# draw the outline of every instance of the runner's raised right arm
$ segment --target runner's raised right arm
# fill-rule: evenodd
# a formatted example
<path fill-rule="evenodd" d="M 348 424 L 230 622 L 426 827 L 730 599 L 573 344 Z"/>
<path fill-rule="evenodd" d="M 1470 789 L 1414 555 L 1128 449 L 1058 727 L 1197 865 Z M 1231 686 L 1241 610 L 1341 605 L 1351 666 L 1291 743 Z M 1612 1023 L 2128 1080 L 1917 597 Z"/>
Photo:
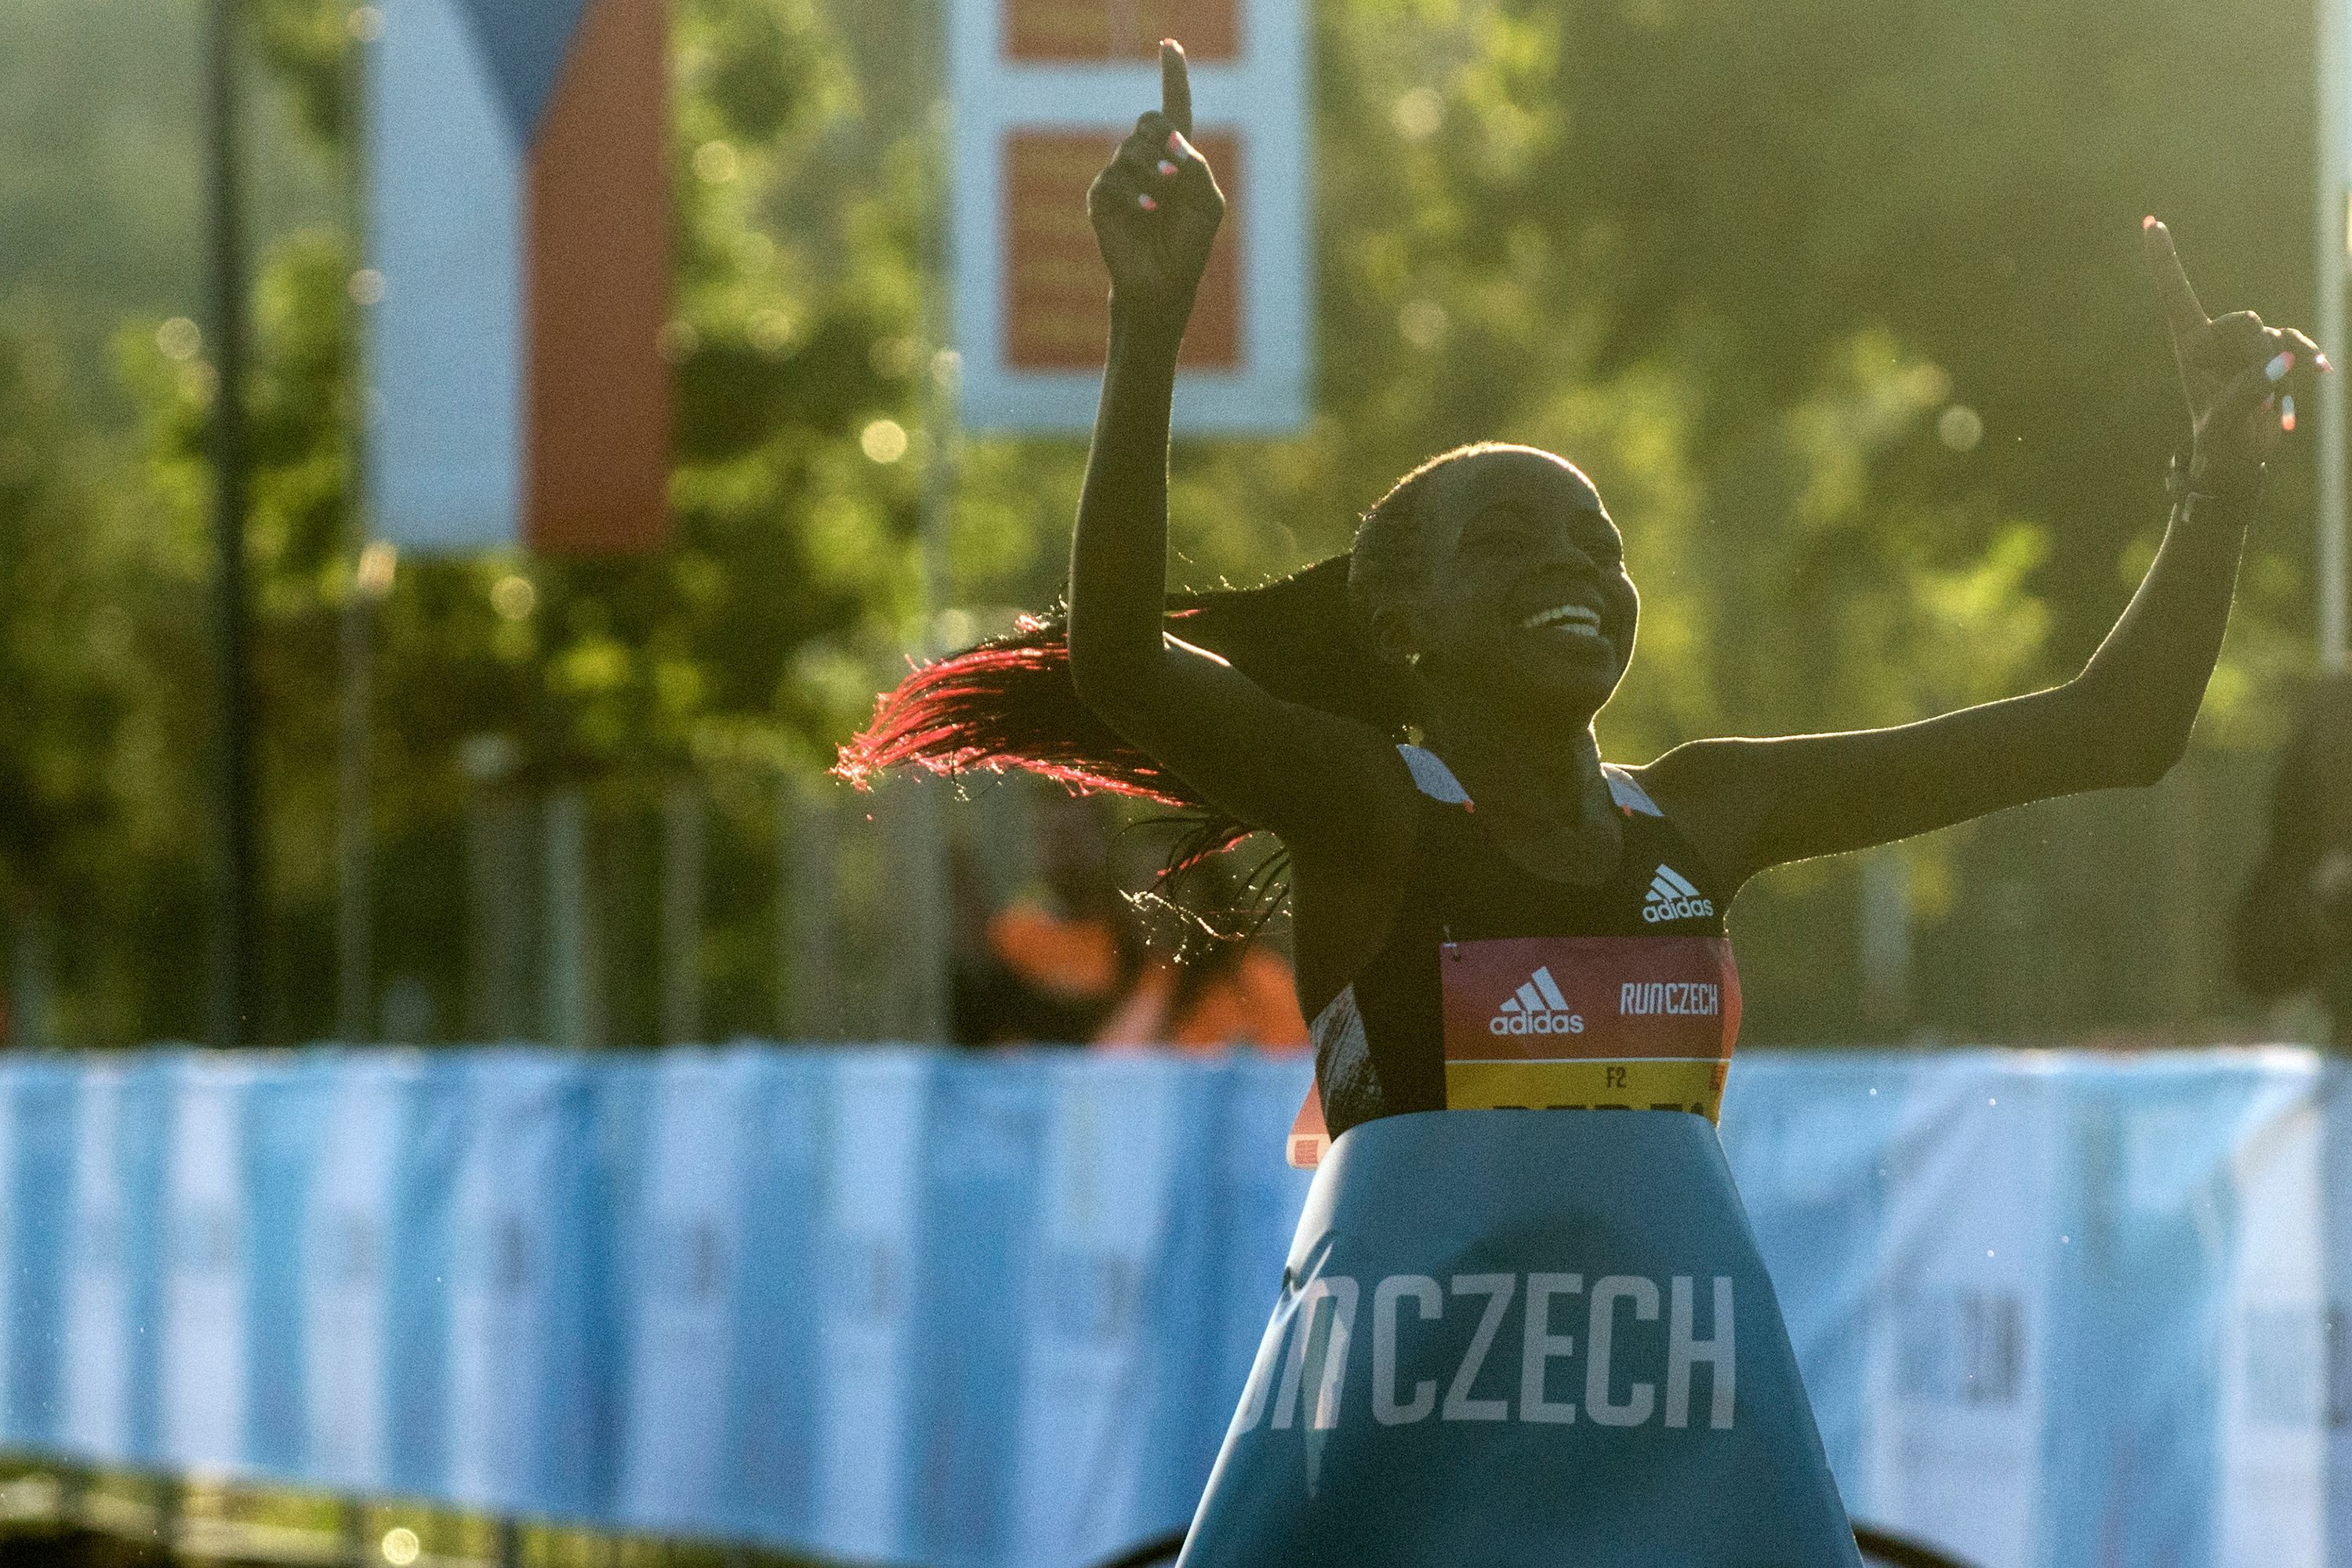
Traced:
<path fill-rule="evenodd" d="M 1072 678 L 1081 699 L 1111 727 L 1235 817 L 1278 833 L 1292 845 L 1360 840 L 1367 810 L 1405 809 L 1411 784 L 1391 747 L 1366 725 L 1275 697 L 1219 658 L 1165 632 L 1167 520 L 1166 461 L 1178 349 L 1225 205 L 1207 163 L 1185 136 L 1191 127 L 1191 89 L 1181 48 L 1162 43 L 1163 109 L 1145 115 L 1088 192 L 1088 208 L 1112 281 L 1110 349 L 1072 549 L 1067 630 Z"/>

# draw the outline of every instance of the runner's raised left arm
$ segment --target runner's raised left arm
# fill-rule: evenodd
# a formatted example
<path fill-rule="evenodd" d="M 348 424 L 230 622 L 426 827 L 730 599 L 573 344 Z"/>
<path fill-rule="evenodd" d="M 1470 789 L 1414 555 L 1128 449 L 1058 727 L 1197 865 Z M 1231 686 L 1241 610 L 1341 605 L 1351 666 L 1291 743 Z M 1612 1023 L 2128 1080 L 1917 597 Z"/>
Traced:
<path fill-rule="evenodd" d="M 2183 753 L 2227 625 L 2244 532 L 2282 424 L 2280 395 L 2326 365 L 2303 333 L 2266 327 L 2250 311 L 2209 321 L 2182 271 L 2164 225 L 2147 220 L 2145 240 L 2191 416 L 2192 444 L 2173 511 L 2157 556 L 2115 627 L 2076 678 L 2057 687 L 1888 729 L 1764 740 L 1704 740 L 1676 749 L 1644 771 L 1644 783 L 1734 882 L 1774 864 L 1895 840 L 2029 801 L 2097 788 L 2154 784 Z"/>

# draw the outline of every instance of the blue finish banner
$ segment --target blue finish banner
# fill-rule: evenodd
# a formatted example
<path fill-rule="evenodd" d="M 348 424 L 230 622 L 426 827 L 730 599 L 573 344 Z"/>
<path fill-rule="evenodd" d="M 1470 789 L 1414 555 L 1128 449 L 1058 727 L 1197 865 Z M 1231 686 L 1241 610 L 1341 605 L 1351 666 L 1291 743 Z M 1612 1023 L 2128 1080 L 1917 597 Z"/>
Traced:
<path fill-rule="evenodd" d="M 750 1046 L 649 1053 L 321 1049 L 225 1058 L 190 1050 L 0 1058 L 0 1443 L 19 1455 L 383 1496 L 929 1568 L 1075 1568 L 1192 1517 L 1278 1307 L 1320 1288 L 1290 1424 L 1256 1430 L 1303 1446 L 1326 1386 L 1345 1415 L 1373 1396 L 1381 1313 L 1419 1330 L 1425 1291 L 1379 1300 L 1381 1279 L 1433 1270 L 1340 1268 L 1338 1239 L 1284 1286 L 1285 1260 L 1354 1199 L 1307 1208 L 1308 1179 L 1283 1163 L 1284 1136 L 1308 1074 L 1302 1059 Z M 1717 1230 L 1744 1207 L 1840 1498 L 1851 1512 L 1995 1568 L 2117 1562 L 2307 1568 L 2351 1562 L 2352 1068 L 2282 1048 L 2142 1055 L 1745 1053 L 1729 1077 L 1720 1142 L 1739 1196 L 1711 1187 Z M 1519 1279 L 1505 1378 L 1464 1400 L 1522 1399 L 1527 1277 L 1581 1272 L 1581 1296 L 1551 1290 L 1548 1333 L 1572 1339 L 1538 1397 L 1582 1410 L 1592 1292 L 1612 1279 L 1612 1414 L 1673 1373 L 1624 1359 L 1674 1328 L 1675 1269 L 1446 1264 Z M 1360 1295 L 1339 1383 L 1327 1355 L 1341 1274 Z M 1738 1309 L 1741 1397 L 1771 1335 Z M 1677 1122 L 1676 1170 L 1712 1160 L 1713 1134 Z M 1489 1113 L 1453 1112 L 1443 1132 L 1476 1141 Z M 1365 1218 L 1346 1247 L 1396 1246 Z M 1661 1181 L 1661 1158 L 1628 1151 L 1621 1162 Z M 1456 1204 L 1466 1226 L 1501 1195 Z"/>

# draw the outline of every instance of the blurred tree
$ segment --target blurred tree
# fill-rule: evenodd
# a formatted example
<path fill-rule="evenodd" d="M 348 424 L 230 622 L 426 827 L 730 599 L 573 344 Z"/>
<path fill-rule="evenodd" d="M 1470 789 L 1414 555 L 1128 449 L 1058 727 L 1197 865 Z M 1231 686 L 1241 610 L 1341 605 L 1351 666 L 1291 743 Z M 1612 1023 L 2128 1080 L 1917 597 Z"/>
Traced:
<path fill-rule="evenodd" d="M 504 736 L 524 787 L 585 782 L 616 816 L 651 804 L 666 779 L 692 767 L 752 785 L 786 764 L 812 769 L 870 694 L 870 672 L 907 632 L 917 468 L 866 428 L 904 412 L 916 374 L 910 247 L 924 172 L 862 108 L 821 16 L 803 0 L 683 0 L 672 16 L 678 310 L 665 340 L 677 374 L 677 545 L 658 557 L 602 562 L 481 558 L 402 562 L 379 617 L 375 827 L 385 900 L 377 971 L 426 981 L 445 1027 L 459 1026 L 464 954 L 446 917 L 464 875 L 452 849 L 467 788 L 461 759 L 471 737 Z M 352 584 L 352 253 L 339 230 L 314 227 L 271 246 L 257 284 L 256 496 L 253 540 L 272 926 L 273 1037 L 315 1034 L 331 1016 L 336 621 Z M 352 32 L 345 5 L 273 0 L 257 8 L 257 36 L 310 133 L 338 166 L 349 150 Z M 150 479 L 184 529 L 201 526 L 208 387 L 142 331 L 123 334 L 124 374 L 146 416 Z M 833 185 L 825 209 L 784 230 L 773 208 L 808 196 L 808 171 L 847 163 L 897 176 Z M 721 1023 L 760 1028 L 772 1017 L 765 972 L 720 977 Z M 761 945 L 734 943 L 739 970 L 762 969 Z M 739 855 L 745 875 L 762 874 L 765 859 Z"/>
<path fill-rule="evenodd" d="M 110 372 L 107 345 L 124 315 L 193 314 L 203 298 L 201 16 L 191 0 L 86 0 L 62 6 L 47 0 L 0 0 L 0 298 L 19 319 L 35 319 L 60 351 L 82 419 L 115 428 L 129 423 L 134 412 Z M 299 136 L 279 94 L 248 92 L 250 221 L 257 235 L 274 235 L 328 211 L 331 187 L 312 143 Z"/>
<path fill-rule="evenodd" d="M 204 952 L 181 939 L 202 910 L 201 804 L 186 798 L 184 759 L 203 751 L 203 710 L 179 671 L 200 670 L 206 622 L 190 593 L 201 574 L 194 539 L 171 528 L 155 505 L 109 483 L 109 450 L 87 432 L 89 414 L 75 399 L 56 344 L 21 329 L 0 328 L 0 690 L 7 693 L 0 731 L 0 923 L 15 953 L 39 945 L 58 967 L 59 1016 L 47 1019 L 10 1018 L 16 1035 L 127 1038 L 180 1015 L 173 1000 L 200 988 Z"/>

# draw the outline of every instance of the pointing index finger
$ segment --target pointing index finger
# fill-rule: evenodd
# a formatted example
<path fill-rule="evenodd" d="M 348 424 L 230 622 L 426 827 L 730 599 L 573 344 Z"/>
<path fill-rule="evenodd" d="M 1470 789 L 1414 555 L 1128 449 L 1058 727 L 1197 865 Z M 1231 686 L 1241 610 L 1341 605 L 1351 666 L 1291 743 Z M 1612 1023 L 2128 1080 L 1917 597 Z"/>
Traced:
<path fill-rule="evenodd" d="M 1173 38 L 1163 38 L 1159 46 L 1162 79 L 1162 111 L 1177 131 L 1189 139 L 1193 130 L 1192 98 L 1186 58 L 1181 45 Z"/>
<path fill-rule="evenodd" d="M 2184 272 L 2167 226 L 2151 216 L 2143 219 L 2144 248 L 2170 333 L 2179 340 L 2209 325 L 2209 319 Z"/>

